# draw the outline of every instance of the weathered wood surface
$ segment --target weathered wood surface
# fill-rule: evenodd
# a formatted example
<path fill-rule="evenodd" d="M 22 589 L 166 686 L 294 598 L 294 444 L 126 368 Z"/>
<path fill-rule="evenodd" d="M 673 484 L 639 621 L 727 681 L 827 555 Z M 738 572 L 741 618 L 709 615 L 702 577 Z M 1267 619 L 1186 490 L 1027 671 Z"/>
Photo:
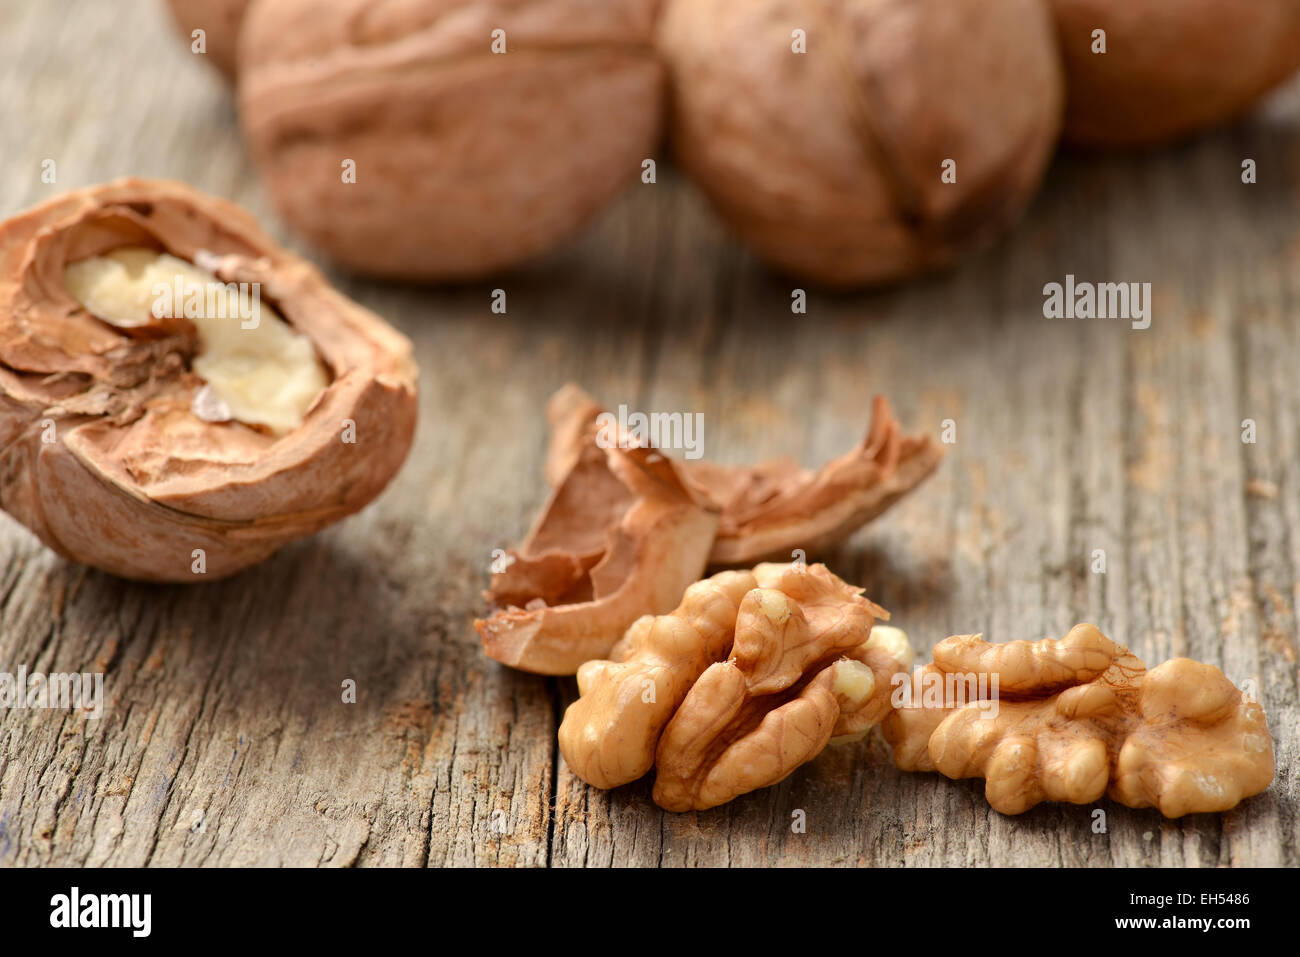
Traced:
<path fill-rule="evenodd" d="M 64 563 L 0 515 L 0 670 L 107 671 L 108 713 L 98 722 L 59 711 L 0 713 L 0 864 L 195 865 L 1296 864 L 1300 561 L 1300 335 L 1300 89 L 1294 87 L 1246 123 L 1148 156 L 1061 156 L 1026 221 L 1010 238 L 945 275 L 864 296 L 811 295 L 809 315 L 790 315 L 790 281 L 769 274 L 727 239 L 697 194 L 672 176 L 632 189 L 584 238 L 544 262 L 494 282 L 433 291 L 338 280 L 415 340 L 422 370 L 421 423 L 413 456 L 392 487 L 366 512 L 229 581 L 194 587 L 142 587 Z M 1088 619 L 1153 663 L 1180 653 L 1220 664 L 1235 681 L 1255 680 L 1277 742 L 1278 776 L 1270 790 L 1231 813 L 1172 821 L 1105 802 L 1107 833 L 1092 832 L 1092 808 L 1045 806 L 1013 819 L 989 811 L 980 784 L 894 771 L 880 742 L 831 751 L 781 785 L 704 814 L 663 815 L 641 784 L 602 794 L 575 780 L 556 753 L 555 728 L 575 684 L 513 673 L 483 658 L 470 628 L 493 549 L 518 539 L 542 499 L 543 399 L 570 378 L 612 404 L 704 412 L 706 453 L 731 462 L 788 451 L 813 464 L 859 438 L 873 390 L 891 395 L 904 421 L 935 433 L 951 417 L 958 437 L 937 477 L 828 560 L 892 611 L 923 651 L 948 633 L 982 631 L 992 640 L 1056 636 Z M 179 45 L 155 3 L 27 2 L 0 4 L 0 214 L 8 215 L 60 190 L 128 174 L 175 177 L 247 205 L 281 235 L 239 140 L 229 93 Z M 1071 273 L 1085 280 L 1153 282 L 1153 326 L 1134 332 L 1124 322 L 1044 320 L 1041 288 Z M 493 286 L 508 290 L 508 316 L 489 313 Z M 1240 184 L 1240 162 L 1258 160 L 1259 184 Z M 42 160 L 57 161 L 58 186 L 40 183 Z M 358 704 L 340 703 L 343 679 L 358 681 Z M 793 810 L 807 812 L 807 834 L 790 833 Z M 1256 420 L 1258 443 L 1241 443 L 1244 418 Z M 1106 574 L 1090 571 L 1093 549 L 1106 550 Z"/>

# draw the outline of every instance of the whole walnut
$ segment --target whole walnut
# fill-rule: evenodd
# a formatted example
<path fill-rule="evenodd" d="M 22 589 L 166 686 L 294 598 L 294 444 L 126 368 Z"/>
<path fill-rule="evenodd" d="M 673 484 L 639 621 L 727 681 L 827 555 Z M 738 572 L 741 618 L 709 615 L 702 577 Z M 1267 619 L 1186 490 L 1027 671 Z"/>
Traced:
<path fill-rule="evenodd" d="M 1256 0 L 1244 5 L 1212 0 L 1052 0 L 1066 68 L 1068 95 L 1065 136 L 1074 142 L 1102 146 L 1148 145 L 1176 137 L 1233 117 L 1300 68 L 1300 0 Z"/>
<path fill-rule="evenodd" d="M 339 262 L 364 274 L 405 279 L 453 279 L 486 274 L 547 251 L 580 228 L 641 170 L 661 139 L 664 72 L 653 51 L 653 29 L 659 0 L 407 0 L 380 4 L 367 0 L 277 0 L 251 8 L 240 41 L 240 109 L 247 140 L 279 212 L 295 229 Z"/>
<path fill-rule="evenodd" d="M 188 43 L 193 44 L 193 31 L 203 29 L 207 58 L 227 77 L 233 79 L 235 75 L 236 45 L 240 25 L 251 0 L 167 0 L 175 24 Z"/>
<path fill-rule="evenodd" d="M 946 263 L 960 250 L 1015 221 L 1039 183 L 1058 136 L 1063 102 L 1061 71 L 1050 14 L 1038 0 L 668 0 L 658 38 L 672 78 L 671 131 L 676 154 L 737 233 L 771 264 L 824 284 L 844 286 L 891 280 Z"/>

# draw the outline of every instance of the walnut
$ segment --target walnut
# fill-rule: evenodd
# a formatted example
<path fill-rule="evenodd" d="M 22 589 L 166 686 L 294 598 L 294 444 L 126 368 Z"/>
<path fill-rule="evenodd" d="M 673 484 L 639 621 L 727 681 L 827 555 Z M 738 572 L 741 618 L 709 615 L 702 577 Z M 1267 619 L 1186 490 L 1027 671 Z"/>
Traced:
<path fill-rule="evenodd" d="M 744 597 L 758 585 L 750 571 L 728 571 L 690 585 L 676 610 L 668 615 L 640 617 L 612 652 L 613 660 L 589 660 L 577 670 L 580 697 L 567 711 L 559 732 L 560 748 L 573 771 L 589 784 L 608 789 L 639 779 L 652 768 L 660 735 L 694 683 L 710 665 L 727 657 L 733 644 L 737 615 Z"/>
<path fill-rule="evenodd" d="M 1154 145 L 1226 120 L 1244 110 L 1300 68 L 1300 5 L 1293 0 L 1253 0 L 1247 13 L 1219 0 L 1098 0 L 1052 0 L 1066 69 L 1068 96 L 1064 134 L 1074 142 L 1099 146 Z M 1096 52 L 1096 30 L 1105 31 L 1105 52 Z"/>
<path fill-rule="evenodd" d="M 548 674 L 573 674 L 583 662 L 604 656 L 628 627 L 642 615 L 666 612 L 678 603 L 686 587 L 703 573 L 717 524 L 717 512 L 684 484 L 672 462 L 651 449 L 600 445 L 589 435 L 522 545 L 502 555 L 486 596 L 495 609 L 487 619 L 474 622 L 487 655 L 522 670 Z"/>
<path fill-rule="evenodd" d="M 229 79 L 235 78 L 236 58 L 236 42 L 242 20 L 251 0 L 167 0 L 174 22 L 189 46 L 193 44 L 193 31 L 203 29 L 207 57 L 217 69 Z"/>
<path fill-rule="evenodd" d="M 775 267 L 838 287 L 892 280 L 947 263 L 963 248 L 978 243 L 1015 221 L 1034 193 L 1056 145 L 1063 102 L 1062 73 L 1050 14 L 1039 0 L 667 0 L 658 39 L 672 78 L 671 135 L 677 157 L 735 231 Z"/>
<path fill-rule="evenodd" d="M 895 763 L 904 770 L 937 770 L 950 778 L 985 777 L 987 800 L 1000 813 L 1018 814 L 1045 800 L 1089 804 L 1106 794 L 1127 807 L 1156 807 L 1167 817 L 1228 809 L 1268 787 L 1274 772 L 1272 742 L 1261 706 L 1238 691 L 1218 668 L 1179 657 L 1148 671 L 1142 661 L 1088 624 L 1079 624 L 1064 639 L 988 644 L 978 636 L 952 636 L 934 648 L 934 662 L 913 672 L 906 701 L 883 722 L 886 739 L 893 746 Z"/>
<path fill-rule="evenodd" d="M 873 399 L 871 425 L 862 444 L 812 472 L 785 458 L 752 466 L 722 466 L 702 460 L 675 460 L 686 483 L 722 510 L 709 561 L 716 565 L 742 565 L 766 559 L 788 559 L 796 547 L 811 556 L 831 549 L 933 474 L 943 456 L 943 448 L 926 435 L 905 435 L 884 396 Z M 548 409 L 552 433 L 545 474 L 553 484 L 571 464 L 575 450 L 596 428 L 602 408 L 576 385 L 568 384 L 554 395 Z"/>
<path fill-rule="evenodd" d="M 910 667 L 912 650 L 898 629 L 873 629 L 874 620 L 889 615 L 821 565 L 761 564 L 751 571 L 724 572 L 691 586 L 673 614 L 639 619 L 616 648 L 613 660 L 587 662 L 578 672 L 580 696 L 567 710 L 559 732 L 561 752 L 576 775 L 594 786 L 608 788 L 631 782 L 655 767 L 654 801 L 669 811 L 706 809 L 779 781 L 816 756 L 832 738 L 863 735 L 888 712 L 891 684 Z"/>
<path fill-rule="evenodd" d="M 290 225 L 338 261 L 362 273 L 408 279 L 464 278 L 486 274 L 548 251 L 591 219 L 622 187 L 637 177 L 661 138 L 665 72 L 653 50 L 653 24 L 659 0 L 413 0 L 381 4 L 368 0 L 279 0 L 250 7 L 240 38 L 240 113 L 245 136 L 275 205 Z"/>
<path fill-rule="evenodd" d="M 335 292 L 312 266 L 275 245 L 238 207 L 170 182 L 127 180 L 61 195 L 0 225 L 0 505 L 61 555 L 126 577 L 158 581 L 191 581 L 228 575 L 361 508 L 382 490 L 407 456 L 415 424 L 416 374 L 409 342 L 369 312 Z"/>

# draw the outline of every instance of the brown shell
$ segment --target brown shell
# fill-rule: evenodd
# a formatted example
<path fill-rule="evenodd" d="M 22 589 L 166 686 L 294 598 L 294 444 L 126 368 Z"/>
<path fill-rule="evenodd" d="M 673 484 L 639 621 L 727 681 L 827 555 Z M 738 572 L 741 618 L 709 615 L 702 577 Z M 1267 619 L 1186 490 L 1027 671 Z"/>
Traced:
<path fill-rule="evenodd" d="M 341 263 L 366 274 L 411 279 L 461 278 L 485 274 L 547 251 L 580 228 L 639 172 L 661 137 L 664 71 L 653 51 L 652 32 L 658 0 L 415 0 L 377 5 L 369 0 L 279 0 L 256 5 L 248 15 L 240 46 L 240 107 L 245 135 L 277 208 L 291 225 Z M 492 30 L 504 29 L 508 53 L 491 53 Z M 356 182 L 343 183 L 343 161 L 355 161 Z"/>
<path fill-rule="evenodd" d="M 509 553 L 509 564 L 495 573 L 487 597 L 495 609 L 488 618 L 474 622 L 487 655 L 515 668 L 543 674 L 574 674 L 585 661 L 605 657 L 630 626 L 643 615 L 666 613 L 678 604 L 685 589 L 703 573 L 717 524 L 717 513 L 683 483 L 673 463 L 656 452 L 642 448 L 601 448 L 589 437 L 523 543 Z"/>
<path fill-rule="evenodd" d="M 175 24 L 187 43 L 192 43 L 193 30 L 204 29 L 206 36 L 206 55 L 215 67 L 229 79 L 235 78 L 237 40 L 240 26 L 251 0 L 166 0 Z"/>
<path fill-rule="evenodd" d="M 1059 133 L 1063 97 L 1061 69 L 1050 17 L 1040 0 L 700 0 L 668 0 L 659 36 L 672 78 L 671 132 L 676 154 L 736 232 L 769 262 L 796 275 L 839 287 L 887 281 L 946 263 L 961 249 L 1013 223 L 1038 186 Z M 792 53 L 792 31 L 805 30 L 807 53 Z M 956 183 L 940 181 L 945 159 L 956 160 Z"/>
<path fill-rule="evenodd" d="M 409 341 L 368 311 L 334 291 L 312 265 L 277 246 L 242 209 L 174 182 L 123 180 L 57 197 L 0 225 L 0 505 L 61 555 L 125 577 L 158 581 L 195 581 L 193 549 L 205 550 L 207 579 L 225 576 L 263 559 L 288 541 L 306 535 L 361 508 L 382 490 L 406 458 L 415 426 L 417 373 Z M 201 250 L 223 257 L 218 276 L 228 282 L 261 282 L 262 294 L 294 328 L 310 338 L 332 377 L 298 429 L 279 437 L 240 424 L 203 422 L 188 410 L 200 382 L 187 368 L 196 343 L 192 332 L 178 327 L 165 334 L 116 329 L 89 314 L 62 286 L 65 265 L 127 245 L 150 245 L 192 262 Z M 342 441 L 346 421 L 354 421 L 356 442 Z"/>
<path fill-rule="evenodd" d="M 1140 146 L 1160 143 L 1232 118 L 1300 68 L 1300 2 L 1296 0 L 1253 0 L 1245 5 L 1218 0 L 1052 0 L 1066 69 L 1068 94 L 1065 134 L 1070 141 L 1094 146 Z M 1093 53 L 1093 30 L 1106 30 L 1106 53 Z"/>
<path fill-rule="evenodd" d="M 790 559 L 797 548 L 810 557 L 834 547 L 883 512 L 931 475 L 944 457 L 942 447 L 925 434 L 906 435 L 883 395 L 873 398 L 871 424 L 861 444 L 815 470 L 804 469 L 790 459 L 779 459 L 746 466 L 719 465 L 703 460 L 682 460 L 675 463 L 686 484 L 722 510 L 709 561 L 715 565 L 744 565 L 767 559 Z M 579 387 L 569 383 L 556 392 L 548 406 L 551 435 L 546 466 L 546 478 L 553 484 L 571 467 L 576 451 L 595 426 L 603 409 Z"/>

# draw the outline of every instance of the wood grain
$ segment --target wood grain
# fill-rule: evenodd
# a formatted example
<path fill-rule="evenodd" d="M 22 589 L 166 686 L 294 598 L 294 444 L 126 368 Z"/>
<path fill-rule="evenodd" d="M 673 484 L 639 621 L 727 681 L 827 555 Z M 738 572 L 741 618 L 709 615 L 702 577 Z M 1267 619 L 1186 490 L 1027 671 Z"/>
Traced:
<path fill-rule="evenodd" d="M 697 193 L 666 169 L 656 186 L 635 186 L 582 238 L 544 261 L 492 282 L 425 290 L 338 278 L 339 286 L 411 335 L 422 370 L 421 423 L 412 458 L 389 490 L 366 512 L 228 581 L 186 588 L 135 585 L 59 561 L 17 524 L 0 515 L 0 670 L 106 671 L 108 710 L 100 721 L 61 711 L 0 711 L 0 865 L 102 865 L 1296 865 L 1300 562 L 1300 336 L 1300 87 L 1291 87 L 1248 121 L 1158 153 L 1060 156 L 1027 219 L 1012 236 L 942 275 L 862 296 L 811 294 L 808 316 L 790 314 L 791 281 L 769 273 L 728 240 Z M 1181 653 L 1221 665 L 1234 681 L 1254 680 L 1276 739 L 1279 773 L 1271 789 L 1230 813 L 1173 820 L 1103 802 L 1107 830 L 1094 834 L 1092 807 L 1043 806 L 1013 819 L 990 811 L 979 784 L 894 771 L 880 741 L 830 751 L 780 785 L 703 814 L 663 815 L 644 782 L 604 794 L 575 780 L 556 753 L 555 730 L 575 684 L 513 673 L 483 658 L 470 628 L 493 549 L 519 539 L 542 500 L 543 400 L 570 378 L 610 404 L 704 412 L 706 454 L 728 462 L 787 452 L 815 464 L 858 440 L 875 390 L 891 395 L 904 422 L 935 433 L 952 418 L 958 439 L 934 480 L 827 560 L 889 609 L 924 652 L 947 634 L 983 631 L 991 640 L 1056 636 L 1087 619 L 1152 663 Z M 229 92 L 172 34 L 158 2 L 0 5 L 0 215 L 6 216 L 59 191 L 128 174 L 177 178 L 246 205 L 284 239 L 240 142 Z M 1043 319 L 1042 286 L 1072 273 L 1085 280 L 1153 283 L 1153 325 Z M 492 288 L 508 291 L 508 315 L 489 312 Z M 1242 159 L 1258 161 L 1259 184 L 1240 183 Z M 40 182 L 42 160 L 57 161 L 57 186 Z M 358 703 L 341 703 L 341 682 L 357 681 Z M 1241 443 L 1244 418 L 1256 421 L 1258 442 Z M 807 833 L 791 833 L 792 812 L 806 812 Z M 1106 551 L 1106 573 L 1090 571 L 1095 548 Z"/>

